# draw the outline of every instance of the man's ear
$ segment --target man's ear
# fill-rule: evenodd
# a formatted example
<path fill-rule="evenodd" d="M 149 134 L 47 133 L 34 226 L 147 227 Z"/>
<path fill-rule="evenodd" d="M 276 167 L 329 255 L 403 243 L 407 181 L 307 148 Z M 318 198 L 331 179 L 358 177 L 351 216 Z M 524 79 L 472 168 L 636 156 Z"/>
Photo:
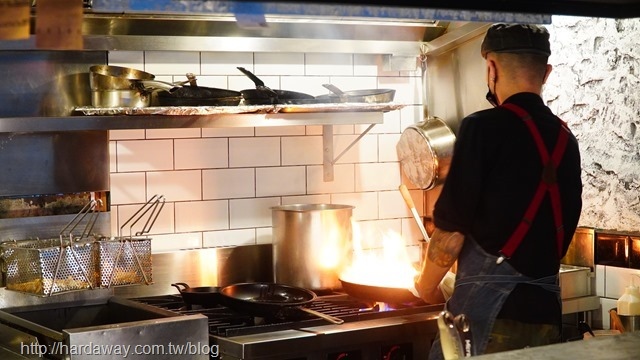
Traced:
<path fill-rule="evenodd" d="M 547 64 L 546 67 L 546 71 L 543 80 L 543 84 L 545 84 L 553 68 L 554 67 L 550 64 Z"/>
<path fill-rule="evenodd" d="M 487 61 L 487 65 L 488 69 L 487 74 L 488 75 L 487 82 L 489 84 L 494 83 L 497 79 L 496 65 L 494 61 L 488 59 Z"/>

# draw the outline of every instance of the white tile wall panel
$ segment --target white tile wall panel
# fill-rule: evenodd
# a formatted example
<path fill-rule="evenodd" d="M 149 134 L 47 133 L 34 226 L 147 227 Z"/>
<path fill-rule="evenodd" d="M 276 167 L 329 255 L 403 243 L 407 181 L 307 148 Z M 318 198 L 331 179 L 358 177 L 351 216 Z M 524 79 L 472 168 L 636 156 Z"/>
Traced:
<path fill-rule="evenodd" d="M 127 67 L 145 71 L 145 59 L 143 51 L 109 51 L 108 54 L 108 65 Z"/>
<path fill-rule="evenodd" d="M 251 127 L 239 127 L 235 128 L 202 128 L 202 137 L 245 137 L 254 136 L 255 128 Z"/>
<path fill-rule="evenodd" d="M 237 75 L 239 72 L 237 67 L 243 67 L 252 71 L 253 69 L 253 53 L 247 52 L 201 52 L 201 74 L 206 75 Z"/>
<path fill-rule="evenodd" d="M 184 128 L 180 129 L 146 129 L 146 139 L 168 139 L 191 138 L 196 138 L 201 136 L 201 129 L 197 128 Z"/>
<path fill-rule="evenodd" d="M 228 200 L 220 200 L 216 201 L 175 202 L 175 226 L 176 232 L 207 231 L 228 229 L 229 225 L 229 221 Z"/>
<path fill-rule="evenodd" d="M 378 88 L 388 88 L 396 90 L 394 102 L 406 104 L 412 104 L 414 105 L 422 103 L 422 82 L 420 78 L 412 77 L 382 77 L 378 79 Z"/>
<path fill-rule="evenodd" d="M 177 139 L 174 141 L 175 155 L 175 169 L 196 169 L 219 168 L 224 168 L 228 167 L 228 140 L 223 138 L 199 138 L 197 139 Z"/>
<path fill-rule="evenodd" d="M 333 125 L 333 131 L 334 135 L 341 135 L 356 134 L 356 132 L 353 125 Z M 321 125 L 313 126 L 306 126 L 306 135 L 323 135 L 323 126 Z M 359 135 L 362 131 L 357 132 Z M 340 116 L 337 113 L 336 116 Z M 363 127 L 366 128 L 367 126 Z"/>
<path fill-rule="evenodd" d="M 132 141 L 118 141 L 116 146 L 117 158 L 117 166 L 118 172 L 145 171 L 169 170 L 173 168 L 173 140 L 155 140 L 139 141 L 136 140 Z"/>
<path fill-rule="evenodd" d="M 380 207 L 378 211 L 380 220 L 381 219 L 412 217 L 411 212 L 404 201 L 398 189 L 395 190 L 378 192 Z M 417 210 L 419 214 L 422 214 L 423 203 L 421 191 L 417 190 L 409 190 Z"/>
<path fill-rule="evenodd" d="M 374 162 L 378 161 L 377 151 L 378 147 L 378 135 L 365 135 L 360 139 L 338 159 L 337 163 L 357 163 Z M 357 139 L 357 135 L 334 135 L 334 159 L 339 155 L 351 144 Z"/>
<path fill-rule="evenodd" d="M 406 106 L 399 110 L 400 118 L 400 122 L 401 120 L 400 126 L 401 132 L 407 127 L 420 121 L 424 120 L 424 110 L 422 105 L 414 105 L 412 106 Z M 435 113 L 430 113 L 430 116 L 437 117 L 441 117 L 445 115 L 439 115 Z"/>
<path fill-rule="evenodd" d="M 399 134 L 382 134 L 378 136 L 378 157 L 379 161 L 384 162 L 390 162 L 399 161 L 398 159 L 396 147 L 401 135 Z"/>
<path fill-rule="evenodd" d="M 114 173 L 117 172 L 117 161 L 116 142 L 114 141 L 110 141 L 109 144 L 109 169 L 110 173 Z"/>
<path fill-rule="evenodd" d="M 143 203 L 147 201 L 146 196 L 146 176 L 144 172 L 136 172 L 132 173 L 114 173 L 110 174 L 110 186 L 111 196 L 110 200 L 112 205 L 128 204 L 135 203 Z"/>
<path fill-rule="evenodd" d="M 305 135 L 306 130 L 305 126 L 277 126 L 273 127 L 259 127 L 255 128 L 255 136 L 288 136 L 301 135 Z"/>
<path fill-rule="evenodd" d="M 322 164 L 323 160 L 323 144 L 321 136 L 294 136 L 290 137 L 283 137 L 281 141 L 282 151 L 282 165 L 301 165 Z"/>
<path fill-rule="evenodd" d="M 606 267 L 605 288 L 605 297 L 616 299 L 623 295 L 625 288 L 634 282 L 636 284 L 640 285 L 640 279 L 633 274 L 640 276 L 640 270 L 608 266 Z"/>
<path fill-rule="evenodd" d="M 117 226 L 118 232 L 111 235 L 129 236 L 142 230 L 151 213 L 152 212 L 147 212 L 146 214 L 140 213 L 136 216 L 142 216 L 139 221 L 133 224 L 136 221 L 126 222 L 130 219 L 140 210 L 144 203 L 140 204 L 122 205 L 118 206 Z M 175 231 L 174 220 L 174 204 L 170 202 L 167 202 L 158 214 L 155 222 L 147 235 L 152 237 L 156 234 L 161 234 L 172 233 Z M 138 217 L 133 218 L 138 219 Z"/>
<path fill-rule="evenodd" d="M 371 191 L 392 190 L 396 190 L 400 184 L 400 167 L 399 163 L 368 163 L 366 164 L 357 164 L 355 167 L 355 183 L 356 191 Z M 380 175 L 384 173 L 384 177 Z"/>
<path fill-rule="evenodd" d="M 110 232 L 109 236 L 114 236 L 118 235 L 119 226 L 118 225 L 118 206 L 111 206 L 110 211 L 111 211 L 110 218 Z"/>
<path fill-rule="evenodd" d="M 375 134 L 397 134 L 401 133 L 401 124 L 400 111 L 391 111 L 383 114 L 383 124 L 376 124 L 370 131 L 370 133 Z M 356 130 L 362 129 L 363 130 L 368 126 L 363 124 L 364 125 L 356 125 Z"/>
<path fill-rule="evenodd" d="M 281 201 L 283 205 L 296 204 L 327 204 L 332 203 L 330 194 L 323 194 L 321 195 L 310 195 L 294 196 L 290 196 L 282 197 L 282 201 Z"/>
<path fill-rule="evenodd" d="M 262 79 L 262 75 L 304 75 L 305 54 L 301 53 L 278 53 L 260 52 L 258 53 L 254 53 L 254 65 L 255 71 L 254 73 Z M 267 86 L 271 86 L 266 81 L 265 82 Z"/>
<path fill-rule="evenodd" d="M 197 86 L 206 87 L 222 89 L 228 89 L 228 76 L 210 76 L 200 75 L 196 77 Z M 180 76 L 174 76 L 174 81 L 182 81 L 187 80 L 185 74 Z"/>
<path fill-rule="evenodd" d="M 292 166 L 288 167 L 278 167 L 256 168 L 256 196 L 261 197 L 287 195 L 297 195 L 306 193 L 306 168 L 303 166 Z"/>
<path fill-rule="evenodd" d="M 361 192 L 359 193 L 344 193 L 332 195 L 332 203 L 337 204 L 342 204 L 356 206 L 353 210 L 353 220 L 359 221 L 366 220 L 374 220 L 378 219 L 378 197 L 376 192 Z"/>
<path fill-rule="evenodd" d="M 382 55 L 368 54 L 353 54 L 354 70 L 354 76 L 377 76 L 378 74 L 380 65 L 382 65 Z"/>
<path fill-rule="evenodd" d="M 109 140 L 113 141 L 116 140 L 128 140 L 145 139 L 145 129 L 133 129 L 131 130 L 109 130 Z"/>
<path fill-rule="evenodd" d="M 235 246 L 250 245 L 256 244 L 256 233 L 255 229 L 241 229 L 237 230 L 215 231 L 203 233 L 203 246 L 206 247 Z"/>
<path fill-rule="evenodd" d="M 307 166 L 307 194 L 330 194 L 350 192 L 354 192 L 355 188 L 355 170 L 353 164 L 337 164 L 333 166 L 334 176 L 334 181 L 325 182 L 323 175 L 323 166 Z"/>
<path fill-rule="evenodd" d="M 228 79 L 229 89 L 239 91 L 247 89 L 253 89 L 257 87 L 254 82 L 250 80 L 247 76 L 243 75 L 239 70 L 237 76 L 229 76 Z M 265 84 L 267 86 L 271 88 L 278 89 L 279 87 L 279 76 L 258 76 Z"/>
<path fill-rule="evenodd" d="M 280 199 L 274 197 L 270 198 L 238 199 L 230 200 L 230 229 L 237 229 L 261 227 L 271 226 L 272 222 L 271 210 L 270 207 L 280 205 Z"/>
<path fill-rule="evenodd" d="M 255 170 L 252 168 L 240 168 L 236 169 L 203 170 L 203 199 L 207 200 L 212 199 L 223 199 L 242 198 L 255 197 L 255 190 L 256 186 L 255 179 Z"/>
<path fill-rule="evenodd" d="M 604 297 L 605 295 L 605 289 L 606 269 L 607 267 L 603 265 L 596 265 L 595 268 L 595 287 L 596 295 L 600 297 Z"/>
<path fill-rule="evenodd" d="M 310 53 L 305 56 L 305 68 L 306 75 L 350 76 L 354 74 L 353 58 L 353 54 L 342 54 L 320 53 Z"/>
<path fill-rule="evenodd" d="M 229 167 L 275 166 L 280 165 L 280 137 L 264 137 L 262 138 L 229 138 Z"/>
<path fill-rule="evenodd" d="M 335 76 L 331 76 L 331 83 L 339 88 L 344 91 L 354 90 L 373 89 L 378 89 L 378 82 L 376 77 L 353 77 Z"/>
<path fill-rule="evenodd" d="M 383 248 L 383 241 L 385 236 L 393 236 L 401 239 L 401 219 L 394 219 L 392 220 L 382 220 L 360 221 L 354 223 L 354 240 L 358 235 L 364 249 L 379 248 Z"/>
<path fill-rule="evenodd" d="M 181 250 L 198 248 L 202 248 L 202 233 L 196 232 L 191 233 L 172 234 L 154 235 L 151 241 L 152 249 L 152 253 L 157 253 Z"/>
<path fill-rule="evenodd" d="M 328 76 L 282 76 L 281 79 L 281 83 L 282 89 L 300 92 L 309 94 L 313 96 L 316 96 L 329 93 L 330 92 L 321 85 L 327 83 L 331 80 Z"/>
<path fill-rule="evenodd" d="M 174 75 L 192 73 L 200 76 L 200 53 L 192 51 L 145 51 L 145 70 L 155 75 Z"/>
<path fill-rule="evenodd" d="M 257 228 L 256 229 L 256 243 L 259 244 L 271 244 L 273 243 L 272 236 L 272 228 L 270 225 L 269 227 Z"/>
<path fill-rule="evenodd" d="M 185 171 L 174 171 L 152 172 L 147 173 L 147 186 L 148 196 L 155 194 L 163 194 L 168 201 L 190 201 L 202 199 L 202 170 L 187 170 Z"/>

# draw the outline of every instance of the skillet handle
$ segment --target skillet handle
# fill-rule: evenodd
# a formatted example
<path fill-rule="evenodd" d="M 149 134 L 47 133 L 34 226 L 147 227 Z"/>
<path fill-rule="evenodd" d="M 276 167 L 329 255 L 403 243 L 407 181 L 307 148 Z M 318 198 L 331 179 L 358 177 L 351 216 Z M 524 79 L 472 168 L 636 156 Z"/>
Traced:
<path fill-rule="evenodd" d="M 241 71 L 241 72 L 252 80 L 256 86 L 256 88 L 264 87 L 265 86 L 264 82 L 260 79 L 254 74 L 248 70 L 247 70 L 243 67 L 237 67 L 237 69 Z"/>
<path fill-rule="evenodd" d="M 339 325 L 344 323 L 344 320 L 339 318 L 328 315 L 308 308 L 302 307 L 299 309 L 315 316 L 319 317 L 332 323 L 335 324 Z"/>
<path fill-rule="evenodd" d="M 181 294 L 182 292 L 182 291 L 187 289 L 190 288 L 188 284 L 181 282 L 177 282 L 179 283 L 172 283 L 171 286 L 175 287 Z M 183 286 L 183 288 L 179 287 L 182 286 Z"/>

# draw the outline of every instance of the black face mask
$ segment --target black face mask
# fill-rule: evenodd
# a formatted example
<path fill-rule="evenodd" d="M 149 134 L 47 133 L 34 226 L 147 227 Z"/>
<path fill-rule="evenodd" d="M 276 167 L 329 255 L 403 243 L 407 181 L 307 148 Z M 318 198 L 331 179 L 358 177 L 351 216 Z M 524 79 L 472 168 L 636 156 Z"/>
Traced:
<path fill-rule="evenodd" d="M 486 95 L 486 99 L 493 107 L 497 107 L 499 106 L 498 101 L 495 95 L 491 92 L 490 87 Z"/>

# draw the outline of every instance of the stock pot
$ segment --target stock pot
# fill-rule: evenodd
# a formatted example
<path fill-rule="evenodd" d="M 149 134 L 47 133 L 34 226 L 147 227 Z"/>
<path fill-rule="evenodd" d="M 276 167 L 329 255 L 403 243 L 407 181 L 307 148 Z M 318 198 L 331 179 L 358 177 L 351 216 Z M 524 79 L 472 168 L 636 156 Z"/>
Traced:
<path fill-rule="evenodd" d="M 352 227 L 351 221 L 353 206 L 336 204 L 292 204 L 272 207 L 274 278 L 279 283 L 314 290 L 340 289 L 341 285 L 338 275 L 344 266 L 349 263 L 351 251 Z"/>

